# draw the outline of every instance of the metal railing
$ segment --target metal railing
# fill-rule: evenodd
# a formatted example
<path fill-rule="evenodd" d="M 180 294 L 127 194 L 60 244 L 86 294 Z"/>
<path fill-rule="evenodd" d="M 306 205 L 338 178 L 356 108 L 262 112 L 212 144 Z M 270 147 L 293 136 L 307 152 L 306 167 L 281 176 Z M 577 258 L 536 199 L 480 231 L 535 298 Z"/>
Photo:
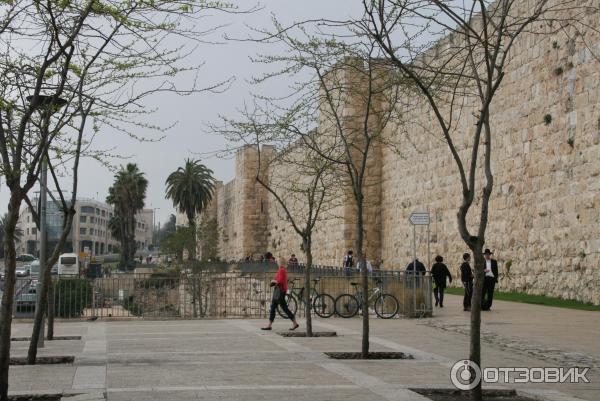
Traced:
<path fill-rule="evenodd" d="M 187 319 L 202 318 L 264 318 L 268 317 L 272 294 L 270 285 L 275 269 L 266 269 L 260 271 L 256 268 L 233 271 L 214 270 L 186 271 L 170 275 L 161 274 L 145 275 L 124 274 L 94 279 L 53 277 L 53 311 L 55 318 L 183 318 Z M 375 271 L 369 274 L 369 287 L 379 286 L 385 292 L 393 295 L 399 302 L 399 315 L 405 317 L 431 316 L 431 276 L 414 275 L 396 271 Z M 358 286 L 351 283 L 360 283 L 361 278 L 357 271 L 348 275 L 343 269 L 316 268 L 311 271 L 311 279 L 319 279 L 314 286 L 318 293 L 327 293 L 335 299 L 342 294 L 355 294 Z M 29 279 L 18 279 L 15 293 L 14 318 L 32 318 L 35 310 L 36 296 L 36 284 Z M 288 276 L 294 283 L 294 297 L 299 298 L 297 291 L 304 286 L 303 267 L 289 269 Z M 298 316 L 304 316 L 303 300 L 298 300 Z"/>

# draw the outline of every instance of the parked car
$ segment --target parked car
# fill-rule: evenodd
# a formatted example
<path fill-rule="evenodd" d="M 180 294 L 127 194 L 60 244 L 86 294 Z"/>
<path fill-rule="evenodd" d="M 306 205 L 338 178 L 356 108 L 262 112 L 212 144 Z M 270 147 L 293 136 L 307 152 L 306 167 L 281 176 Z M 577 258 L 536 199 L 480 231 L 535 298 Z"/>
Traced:
<path fill-rule="evenodd" d="M 33 317 L 35 310 L 36 302 L 37 298 L 36 293 L 36 287 L 30 287 L 25 291 L 17 296 L 15 299 L 15 317 Z"/>
<path fill-rule="evenodd" d="M 30 265 L 23 265 L 25 266 L 20 266 L 16 268 L 16 277 L 26 277 L 30 275 L 31 269 L 30 271 L 31 267 Z"/>
<path fill-rule="evenodd" d="M 16 261 L 21 262 L 31 262 L 37 259 L 36 257 L 30 254 L 22 254 L 16 257 Z"/>

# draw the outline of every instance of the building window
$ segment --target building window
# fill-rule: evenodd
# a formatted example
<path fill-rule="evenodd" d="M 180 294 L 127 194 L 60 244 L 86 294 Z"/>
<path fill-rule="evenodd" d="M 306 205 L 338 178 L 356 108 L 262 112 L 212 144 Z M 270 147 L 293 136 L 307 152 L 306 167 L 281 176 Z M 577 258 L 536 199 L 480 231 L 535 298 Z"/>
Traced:
<path fill-rule="evenodd" d="M 96 218 L 94 217 L 90 217 L 90 222 L 91 224 L 95 224 L 96 220 Z"/>
<path fill-rule="evenodd" d="M 84 213 L 93 214 L 94 212 L 94 207 L 88 206 L 83 206 L 81 207 L 81 211 L 82 215 Z"/>
<path fill-rule="evenodd" d="M 30 217 L 28 214 L 27 219 L 28 224 L 30 221 Z"/>
<path fill-rule="evenodd" d="M 102 210 L 101 213 L 102 217 L 105 217 L 106 214 L 105 210 Z"/>
<path fill-rule="evenodd" d="M 82 235 L 86 235 L 87 230 L 85 229 L 87 228 L 81 227 L 80 230 L 80 234 Z"/>
<path fill-rule="evenodd" d="M 86 223 L 87 219 L 87 216 L 82 216 L 84 215 L 80 216 L 80 222 L 82 223 Z"/>
<path fill-rule="evenodd" d="M 36 234 L 37 229 L 35 228 L 37 227 L 33 227 L 31 230 L 32 235 L 33 234 Z"/>
<path fill-rule="evenodd" d="M 29 235 L 29 228 L 27 228 L 26 231 L 26 235 Z"/>
<path fill-rule="evenodd" d="M 100 210 L 97 208 L 95 209 L 96 215 L 100 215 Z"/>

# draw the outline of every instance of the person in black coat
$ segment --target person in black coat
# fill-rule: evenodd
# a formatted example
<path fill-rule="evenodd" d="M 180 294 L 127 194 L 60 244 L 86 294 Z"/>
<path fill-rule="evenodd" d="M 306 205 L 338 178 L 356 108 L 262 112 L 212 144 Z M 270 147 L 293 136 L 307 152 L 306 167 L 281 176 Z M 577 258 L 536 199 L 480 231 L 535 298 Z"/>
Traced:
<path fill-rule="evenodd" d="M 463 309 L 465 311 L 469 311 L 471 307 L 471 302 L 473 291 L 473 277 L 472 270 L 469 263 L 470 259 L 470 253 L 463 253 L 463 262 L 460 267 L 461 276 L 461 280 L 464 286 Z"/>
<path fill-rule="evenodd" d="M 434 263 L 431 269 L 431 274 L 433 278 L 435 286 L 433 291 L 436 302 L 435 306 L 443 307 L 444 289 L 446 288 L 446 279 L 447 277 L 451 283 L 452 281 L 452 277 L 447 267 L 443 262 L 443 257 L 439 255 L 435 259 L 436 263 Z"/>
<path fill-rule="evenodd" d="M 494 289 L 495 289 L 495 285 L 498 281 L 498 265 L 496 260 L 491 258 L 492 253 L 489 249 L 485 249 L 484 254 L 485 262 L 486 262 L 484 271 L 485 271 L 483 291 L 482 294 L 482 310 L 489 311 L 492 305 Z"/>
<path fill-rule="evenodd" d="M 416 261 L 411 261 L 407 266 L 405 270 L 407 274 L 408 273 L 412 274 L 416 264 L 416 268 L 417 274 L 425 275 L 426 273 L 426 269 L 423 263 L 418 260 L 418 258 L 414 260 Z"/>

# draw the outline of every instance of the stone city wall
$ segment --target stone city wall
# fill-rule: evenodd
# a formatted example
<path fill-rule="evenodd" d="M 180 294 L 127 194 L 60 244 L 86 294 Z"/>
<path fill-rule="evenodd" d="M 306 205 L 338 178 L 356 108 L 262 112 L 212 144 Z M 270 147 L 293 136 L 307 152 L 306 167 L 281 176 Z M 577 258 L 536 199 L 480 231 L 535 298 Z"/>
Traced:
<path fill-rule="evenodd" d="M 600 60 L 600 39 L 597 34 L 587 34 L 584 41 L 569 30 L 547 35 L 524 33 L 515 45 L 503 84 L 491 107 L 494 188 L 491 200 L 486 246 L 492 249 L 500 263 L 500 290 L 512 290 L 581 300 L 600 304 Z M 461 189 L 456 166 L 442 138 L 435 134 L 437 127 L 428 106 L 424 105 L 410 114 L 409 138 L 399 137 L 400 154 L 384 147 L 370 162 L 372 176 L 381 178 L 370 197 L 375 199 L 366 209 L 366 248 L 370 260 L 381 260 L 384 268 L 403 268 L 412 258 L 412 229 L 407 220 L 411 212 L 429 210 L 432 216 L 429 247 L 432 255 L 443 255 L 453 275 L 457 275 L 462 253 L 468 250 L 458 235 L 456 215 L 461 199 Z M 220 239 L 220 257 L 229 260 L 271 251 L 276 255 L 296 254 L 302 260 L 300 237 L 293 231 L 279 207 L 255 181 L 257 151 L 248 146 L 236 155 L 236 179 L 218 189 L 216 213 L 224 238 Z M 339 265 L 346 250 L 352 248 L 354 233 L 353 207 L 349 197 L 340 195 L 334 216 L 319 224 L 313 242 L 314 263 Z M 460 154 L 467 159 L 469 134 L 473 119 L 465 118 L 458 123 L 457 132 L 466 131 L 465 137 L 457 140 Z M 426 230 L 420 229 L 418 233 L 418 257 L 427 263 Z M 294 167 L 279 166 L 279 174 L 286 170 L 290 180 L 298 179 Z M 600 20 L 597 14 L 590 14 L 584 22 L 597 27 Z M 390 124 L 385 134 L 394 137 L 399 129 Z"/>

